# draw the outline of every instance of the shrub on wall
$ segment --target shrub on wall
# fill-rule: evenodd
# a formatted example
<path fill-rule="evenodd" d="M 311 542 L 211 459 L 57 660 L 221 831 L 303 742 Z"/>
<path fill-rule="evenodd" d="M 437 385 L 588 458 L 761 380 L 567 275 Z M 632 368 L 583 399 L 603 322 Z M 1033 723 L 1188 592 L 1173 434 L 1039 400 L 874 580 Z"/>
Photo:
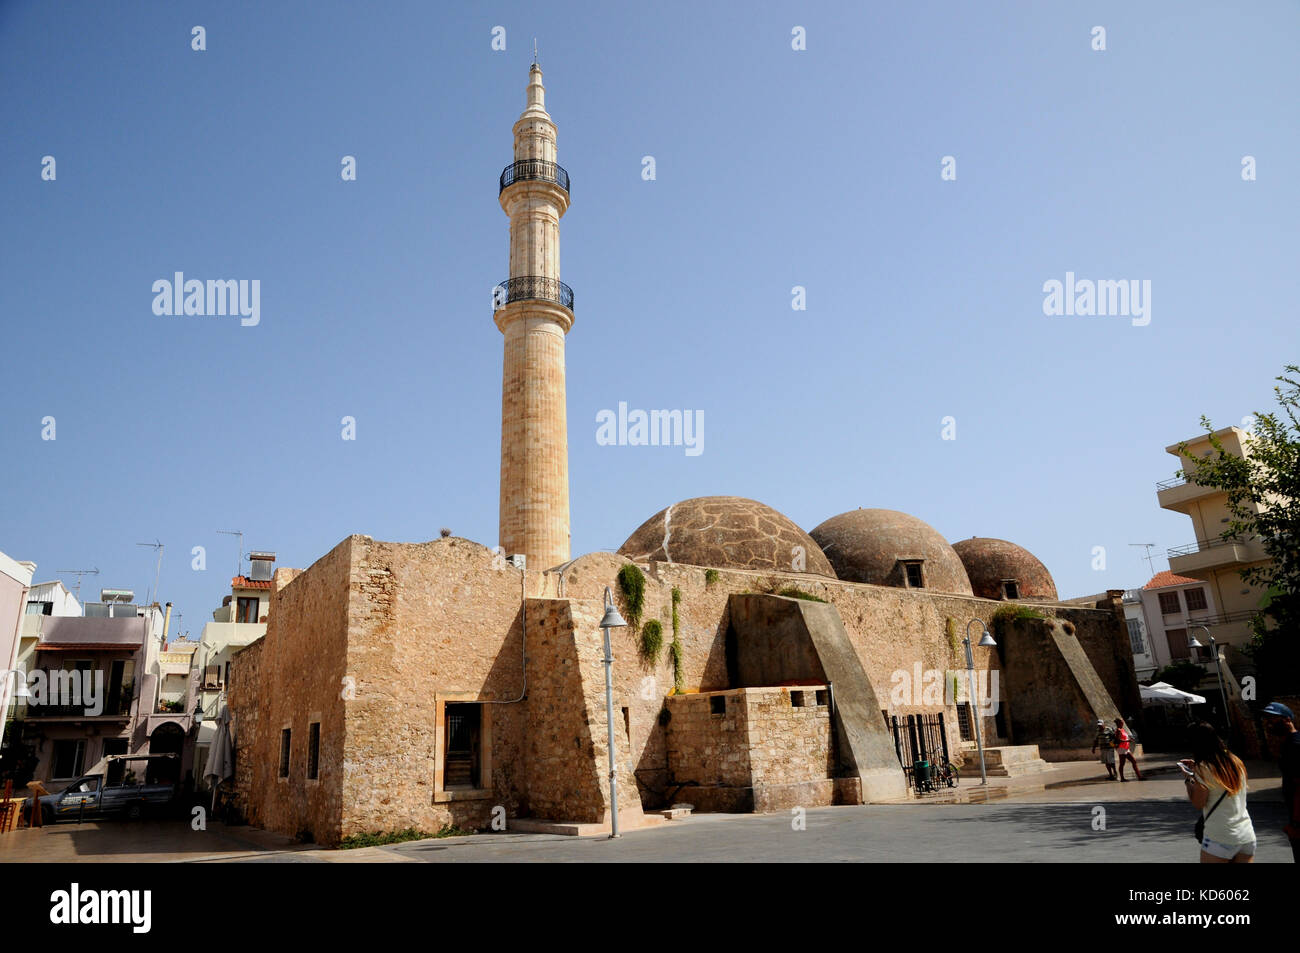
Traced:
<path fill-rule="evenodd" d="M 644 604 L 645 582 L 645 577 L 642 571 L 634 564 L 628 564 L 621 567 L 618 573 L 617 580 L 619 588 L 625 600 L 628 614 L 628 621 L 634 628 L 639 627 Z"/>
<path fill-rule="evenodd" d="M 657 663 L 662 645 L 662 625 L 656 618 L 646 622 L 641 632 L 641 645 L 640 650 L 642 658 L 652 665 Z"/>

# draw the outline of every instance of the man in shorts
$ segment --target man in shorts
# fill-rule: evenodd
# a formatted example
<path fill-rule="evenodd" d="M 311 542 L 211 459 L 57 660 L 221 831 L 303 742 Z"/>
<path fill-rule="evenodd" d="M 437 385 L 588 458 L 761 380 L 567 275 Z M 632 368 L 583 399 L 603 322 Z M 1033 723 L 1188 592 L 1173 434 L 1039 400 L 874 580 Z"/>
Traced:
<path fill-rule="evenodd" d="M 1100 761 L 1107 769 L 1109 779 L 1113 780 L 1116 778 L 1115 743 L 1113 731 L 1107 727 L 1104 721 L 1099 719 L 1096 723 L 1096 733 L 1092 750 L 1095 755 L 1100 748 Z"/>

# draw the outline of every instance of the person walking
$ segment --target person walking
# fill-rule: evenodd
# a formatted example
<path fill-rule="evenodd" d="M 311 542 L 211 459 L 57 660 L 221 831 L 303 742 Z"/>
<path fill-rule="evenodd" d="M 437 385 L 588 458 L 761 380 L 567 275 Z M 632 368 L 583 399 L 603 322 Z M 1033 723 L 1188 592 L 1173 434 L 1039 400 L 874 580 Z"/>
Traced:
<path fill-rule="evenodd" d="M 1188 738 L 1193 757 L 1179 762 L 1185 774 L 1185 787 L 1189 801 L 1201 811 L 1202 823 L 1201 827 L 1200 862 L 1205 863 L 1252 863 L 1256 847 L 1256 836 L 1247 808 L 1247 779 L 1245 767 L 1240 759 L 1229 751 L 1212 726 L 1203 721 L 1189 727 Z"/>
<path fill-rule="evenodd" d="M 1282 780 L 1282 792 L 1288 821 L 1283 829 L 1289 840 L 1295 862 L 1300 864 L 1300 733 L 1297 729 L 1293 712 L 1288 706 L 1275 701 L 1264 707 L 1261 711 L 1268 734 L 1280 742 L 1279 761 Z"/>
<path fill-rule="evenodd" d="M 1100 749 L 1100 762 L 1106 767 L 1110 781 L 1116 779 L 1115 752 L 1115 741 L 1113 731 L 1106 726 L 1104 720 L 1099 719 L 1096 723 L 1096 733 L 1091 753 L 1097 754 Z"/>
<path fill-rule="evenodd" d="M 1125 728 L 1123 718 L 1116 718 L 1114 722 L 1115 726 L 1114 734 L 1116 739 L 1119 780 L 1123 782 L 1127 780 L 1124 776 L 1125 762 L 1131 763 L 1137 780 L 1143 780 L 1132 750 L 1132 734 Z"/>

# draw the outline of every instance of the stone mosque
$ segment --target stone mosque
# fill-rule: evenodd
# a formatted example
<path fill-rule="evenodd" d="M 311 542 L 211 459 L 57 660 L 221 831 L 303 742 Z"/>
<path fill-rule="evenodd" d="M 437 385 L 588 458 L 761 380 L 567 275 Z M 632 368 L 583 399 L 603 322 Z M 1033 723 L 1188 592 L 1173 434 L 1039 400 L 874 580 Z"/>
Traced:
<path fill-rule="evenodd" d="M 946 755 L 969 777 L 978 733 L 990 775 L 1023 773 L 1088 752 L 1095 720 L 1139 712 L 1138 690 L 1118 591 L 1090 609 L 1061 603 L 1050 573 L 1030 552 L 1004 539 L 974 538 L 952 544 L 921 519 L 888 509 L 851 509 L 807 531 L 760 502 L 726 495 L 683 500 L 657 512 L 633 531 L 617 552 L 571 556 L 564 339 L 574 325 L 574 294 L 560 279 L 559 224 L 570 203 L 569 176 L 557 162 L 557 128 L 546 109 L 541 68 L 532 64 L 510 162 L 499 178 L 499 202 L 510 223 L 509 276 L 496 290 L 493 318 L 504 339 L 499 546 L 491 547 L 453 536 L 408 544 L 350 535 L 304 570 L 276 570 L 266 635 L 235 656 L 227 686 L 236 762 L 233 801 L 254 825 L 332 845 L 349 835 L 412 828 L 433 832 L 445 826 L 590 832 L 608 825 L 611 807 L 601 622 L 607 586 L 629 625 L 612 630 L 617 808 L 623 828 L 666 822 L 681 803 L 700 811 L 768 811 L 913 798 L 908 771 L 916 760 Z M 965 634 L 976 620 L 995 634 L 997 647 L 972 646 L 979 698 L 967 693 Z M 921 673 L 940 673 L 942 693 L 921 692 Z"/>

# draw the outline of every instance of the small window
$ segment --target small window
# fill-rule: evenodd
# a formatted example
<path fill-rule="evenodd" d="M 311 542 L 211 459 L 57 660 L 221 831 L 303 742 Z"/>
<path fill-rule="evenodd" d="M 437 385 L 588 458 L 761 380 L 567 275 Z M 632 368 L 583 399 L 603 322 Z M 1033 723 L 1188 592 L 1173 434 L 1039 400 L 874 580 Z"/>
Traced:
<path fill-rule="evenodd" d="M 31 615 L 52 615 L 53 607 L 53 602 L 49 601 L 29 601 L 26 605 L 26 614 Z"/>
<path fill-rule="evenodd" d="M 52 779 L 70 779 L 78 777 L 83 771 L 85 740 L 55 740 L 53 744 Z"/>
<path fill-rule="evenodd" d="M 1132 652 L 1136 655 L 1145 653 L 1145 647 L 1142 632 L 1142 626 L 1140 621 L 1136 619 L 1127 619 L 1127 624 L 1128 632 L 1130 639 Z"/>
<path fill-rule="evenodd" d="M 974 740 L 973 725 L 970 704 L 965 702 L 957 705 L 957 714 L 959 730 L 961 740 L 966 741 Z"/>
<path fill-rule="evenodd" d="M 1158 594 L 1159 603 L 1162 614 L 1167 615 L 1177 614 L 1181 611 L 1177 591 L 1163 592 Z"/>
<path fill-rule="evenodd" d="M 309 733 L 307 759 L 307 778 L 314 780 L 319 779 L 320 722 L 309 723 Z"/>
<path fill-rule="evenodd" d="M 924 588 L 924 581 L 921 561 L 907 561 L 903 563 L 906 581 L 908 588 Z"/>
<path fill-rule="evenodd" d="M 1204 589 L 1197 588 L 1195 589 L 1189 589 L 1184 591 L 1188 610 L 1193 612 L 1198 611 L 1204 611 L 1207 607 L 1207 602 Z"/>
<path fill-rule="evenodd" d="M 726 697 L 722 695 L 710 696 L 710 710 L 711 714 L 717 714 L 721 715 L 726 713 Z"/>
<path fill-rule="evenodd" d="M 1188 641 L 1187 629 L 1183 628 L 1166 630 L 1166 636 L 1172 660 L 1190 659 L 1191 651 Z"/>
<path fill-rule="evenodd" d="M 258 610 L 260 602 L 259 597 L 238 597 L 237 604 L 236 622 L 241 623 L 257 623 L 259 618 Z"/>
<path fill-rule="evenodd" d="M 815 697 L 816 705 L 820 707 L 828 705 L 828 691 L 824 689 L 815 691 Z"/>
<path fill-rule="evenodd" d="M 806 693 L 802 691 L 791 691 L 790 693 L 791 707 L 806 707 Z"/>
<path fill-rule="evenodd" d="M 286 778 L 289 776 L 291 743 L 291 729 L 283 728 L 281 734 L 281 739 L 279 769 L 279 778 Z"/>
<path fill-rule="evenodd" d="M 1009 600 L 1015 600 L 1020 598 L 1017 580 L 1004 580 L 1003 585 L 1004 597 Z"/>

